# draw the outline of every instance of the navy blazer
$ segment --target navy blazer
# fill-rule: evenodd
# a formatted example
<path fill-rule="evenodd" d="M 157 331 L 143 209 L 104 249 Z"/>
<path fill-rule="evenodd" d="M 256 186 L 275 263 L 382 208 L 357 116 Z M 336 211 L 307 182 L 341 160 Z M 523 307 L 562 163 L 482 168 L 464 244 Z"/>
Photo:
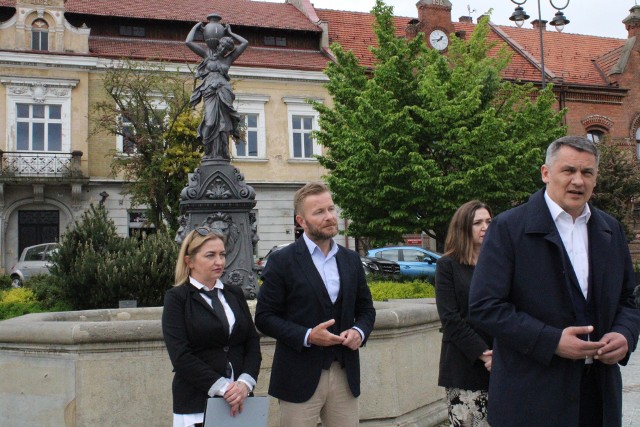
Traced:
<path fill-rule="evenodd" d="M 235 325 L 230 335 L 223 329 L 223 323 L 195 286 L 186 283 L 168 290 L 165 296 L 162 318 L 162 328 L 166 345 L 175 373 L 172 386 L 173 398 L 173 412 L 177 414 L 203 413 L 210 388 L 219 378 L 224 377 L 228 361 L 232 364 L 236 379 L 244 372 L 257 380 L 261 361 L 259 337 L 254 325 L 251 314 L 242 291 L 238 286 L 224 285 L 223 295 L 235 315 Z"/>
<path fill-rule="evenodd" d="M 295 403 L 307 401 L 316 390 L 322 369 L 323 351 L 318 346 L 305 347 L 303 343 L 307 330 L 332 318 L 332 304 L 325 286 L 314 264 L 304 239 L 300 237 L 296 242 L 272 254 L 262 274 L 263 283 L 259 291 L 256 312 L 256 325 L 261 332 L 277 339 L 270 380 L 269 394 L 276 398 Z M 342 311 L 340 319 L 343 331 L 355 325 L 363 331 L 365 342 L 373 328 L 376 314 L 359 255 L 340 246 L 336 256 L 342 296 Z M 357 397 L 360 393 L 360 379 L 359 352 L 344 347 L 343 356 L 348 381 L 352 394 Z"/>
<path fill-rule="evenodd" d="M 489 228 L 474 274 L 470 292 L 470 320 L 494 337 L 493 360 L 489 391 L 488 421 L 494 427 L 520 425 L 578 427 L 580 382 L 585 361 L 560 358 L 555 353 L 563 328 L 576 325 L 577 318 L 571 295 L 571 286 L 578 286 L 559 234 L 544 199 L 544 190 L 539 190 L 525 204 L 496 216 Z M 593 298 L 595 306 L 592 340 L 598 340 L 608 332 L 620 332 L 628 341 L 629 353 L 635 350 L 640 329 L 640 312 L 633 302 L 635 279 L 627 243 L 622 227 L 616 219 L 590 205 L 591 215 L 588 225 L 590 268 L 589 277 L 589 298 Z M 603 388 L 604 426 L 621 426 L 622 383 L 618 364 L 608 365 L 595 361 L 594 365 Z M 630 353 L 619 364 L 626 365 Z"/>

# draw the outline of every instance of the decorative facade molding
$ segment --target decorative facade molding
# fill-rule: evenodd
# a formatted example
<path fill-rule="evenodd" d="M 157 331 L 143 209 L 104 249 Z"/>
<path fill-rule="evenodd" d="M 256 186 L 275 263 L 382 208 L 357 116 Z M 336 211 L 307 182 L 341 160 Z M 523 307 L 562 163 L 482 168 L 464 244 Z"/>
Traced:
<path fill-rule="evenodd" d="M 607 117 L 600 115 L 591 115 L 581 120 L 581 124 L 583 125 L 585 129 L 589 129 L 590 127 L 595 126 L 606 129 L 608 131 L 613 127 L 614 123 L 612 120 Z"/>
<path fill-rule="evenodd" d="M 34 200 L 35 203 L 40 203 L 44 202 L 44 184 L 38 184 L 33 184 Z"/>

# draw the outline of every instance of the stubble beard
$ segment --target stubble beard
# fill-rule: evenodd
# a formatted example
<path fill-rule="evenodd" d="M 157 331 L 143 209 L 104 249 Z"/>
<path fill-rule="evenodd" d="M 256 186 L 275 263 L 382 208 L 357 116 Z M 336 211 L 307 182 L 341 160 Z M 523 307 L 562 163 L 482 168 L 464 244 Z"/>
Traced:
<path fill-rule="evenodd" d="M 321 228 L 317 228 L 309 229 L 308 232 L 309 237 L 315 242 L 326 241 L 330 240 L 337 235 L 337 225 L 332 226 L 335 227 L 335 231 L 325 231 Z"/>

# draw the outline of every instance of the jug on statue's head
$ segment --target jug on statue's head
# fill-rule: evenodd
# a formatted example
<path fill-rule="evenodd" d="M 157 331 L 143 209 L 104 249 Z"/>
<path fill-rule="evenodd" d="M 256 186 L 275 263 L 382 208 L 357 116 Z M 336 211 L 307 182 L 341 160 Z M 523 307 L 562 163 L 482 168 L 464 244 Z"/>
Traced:
<path fill-rule="evenodd" d="M 204 40 L 207 45 L 211 50 L 215 51 L 218 45 L 219 41 L 225 34 L 225 27 L 220 23 L 221 19 L 221 16 L 215 13 L 212 13 L 207 16 L 208 23 L 202 27 L 202 31 L 204 36 Z"/>

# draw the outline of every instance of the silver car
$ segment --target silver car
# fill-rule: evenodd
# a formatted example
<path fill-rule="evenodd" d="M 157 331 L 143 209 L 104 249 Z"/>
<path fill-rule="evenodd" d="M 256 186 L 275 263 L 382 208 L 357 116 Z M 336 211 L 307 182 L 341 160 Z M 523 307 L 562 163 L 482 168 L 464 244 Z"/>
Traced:
<path fill-rule="evenodd" d="M 48 274 L 50 254 L 58 248 L 58 243 L 45 243 L 24 248 L 18 262 L 12 268 L 10 274 L 13 287 L 21 287 L 25 280 L 37 274 Z"/>

